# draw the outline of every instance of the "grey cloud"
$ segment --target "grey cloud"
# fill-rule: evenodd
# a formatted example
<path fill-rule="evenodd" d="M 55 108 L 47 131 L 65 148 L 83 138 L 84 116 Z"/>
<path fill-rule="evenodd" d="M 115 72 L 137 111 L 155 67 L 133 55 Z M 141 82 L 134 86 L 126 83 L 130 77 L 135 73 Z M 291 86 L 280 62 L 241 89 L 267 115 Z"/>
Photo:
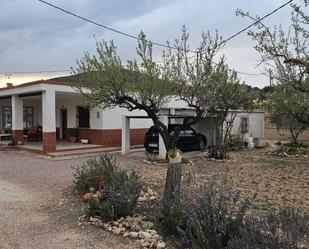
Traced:
<path fill-rule="evenodd" d="M 95 34 L 97 39 L 115 40 L 120 54 L 124 60 L 135 56 L 136 41 L 105 30 L 101 28 L 74 18 L 49 7 L 35 0 L 14 0 L 8 1 L 0 0 L 1 5 L 0 16 L 0 72 L 7 71 L 31 71 L 67 68 L 74 65 L 76 59 L 81 57 L 84 50 L 93 52 L 95 44 L 93 34 Z M 112 1 L 104 0 L 47 0 L 52 3 L 104 24 L 136 35 L 142 28 L 151 40 L 164 43 L 168 40 L 172 40 L 180 35 L 180 28 L 185 23 L 191 34 L 190 44 L 192 48 L 196 47 L 200 40 L 200 35 L 202 31 L 218 29 L 222 37 L 227 37 L 249 24 L 250 21 L 235 16 L 235 9 L 241 8 L 255 14 L 263 15 L 282 4 L 281 0 L 270 1 L 266 0 L 257 1 L 205 0 L 133 0 L 116 0 Z M 243 34 L 228 44 L 222 52 L 226 53 L 231 66 L 242 71 L 259 72 L 255 67 L 258 57 L 252 48 L 254 44 Z M 288 20 L 290 9 L 286 8 L 277 13 L 267 21 L 270 25 Z M 263 85 L 267 78 L 251 77 L 246 77 L 247 82 L 254 85 Z M 159 59 L 162 49 L 155 48 L 155 57 Z M 32 76 L 41 78 L 50 76 L 44 74 Z M 13 75 L 12 79 L 21 81 L 18 75 Z M 26 80 L 24 74 L 22 80 Z"/>

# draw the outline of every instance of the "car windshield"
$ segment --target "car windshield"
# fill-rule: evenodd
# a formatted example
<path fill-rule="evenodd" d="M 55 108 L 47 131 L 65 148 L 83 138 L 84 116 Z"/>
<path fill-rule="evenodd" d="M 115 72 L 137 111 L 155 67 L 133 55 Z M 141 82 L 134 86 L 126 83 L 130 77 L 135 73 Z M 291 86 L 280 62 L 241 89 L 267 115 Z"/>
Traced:
<path fill-rule="evenodd" d="M 180 132 L 179 136 L 193 136 L 195 132 L 191 129 L 186 129 L 188 130 L 184 130 Z"/>

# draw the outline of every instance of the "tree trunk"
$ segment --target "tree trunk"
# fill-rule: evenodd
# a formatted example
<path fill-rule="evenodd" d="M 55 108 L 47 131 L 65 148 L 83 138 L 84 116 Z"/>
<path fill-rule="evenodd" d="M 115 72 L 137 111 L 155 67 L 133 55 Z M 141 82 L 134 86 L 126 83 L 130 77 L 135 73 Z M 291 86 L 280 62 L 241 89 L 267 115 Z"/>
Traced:
<path fill-rule="evenodd" d="M 170 163 L 168 167 L 166 179 L 164 194 L 162 199 L 163 203 L 168 203 L 175 200 L 179 195 L 180 191 L 181 181 L 181 163 Z"/>
<path fill-rule="evenodd" d="M 216 121 L 216 135 L 215 133 L 216 139 L 216 146 L 215 146 L 211 156 L 218 159 L 221 159 L 222 146 L 223 140 L 223 122 L 220 120 L 222 119 L 218 117 Z"/>
<path fill-rule="evenodd" d="M 291 137 L 292 137 L 291 143 L 295 145 L 299 144 L 298 143 L 298 137 L 299 133 L 297 131 L 295 135 L 293 128 L 290 128 Z"/>

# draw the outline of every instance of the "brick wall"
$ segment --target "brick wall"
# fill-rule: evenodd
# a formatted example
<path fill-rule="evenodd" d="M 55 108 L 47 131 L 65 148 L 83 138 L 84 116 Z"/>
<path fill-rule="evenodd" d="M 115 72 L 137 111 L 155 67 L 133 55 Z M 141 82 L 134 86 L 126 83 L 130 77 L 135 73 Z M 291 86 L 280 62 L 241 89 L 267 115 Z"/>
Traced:
<path fill-rule="evenodd" d="M 115 147 L 113 146 L 121 146 L 121 129 L 105 129 L 103 130 L 95 129 L 79 128 L 78 131 L 79 135 L 78 139 L 88 139 L 91 144 L 103 145 Z M 138 129 L 131 129 L 130 132 L 130 141 L 131 145 L 139 145 L 143 144 L 144 138 L 144 136 L 148 129 L 140 128 Z"/>
<path fill-rule="evenodd" d="M 130 134 L 130 141 L 131 145 L 140 145 L 144 143 L 144 139 L 145 133 L 149 130 L 147 129 L 131 129 Z"/>
<path fill-rule="evenodd" d="M 23 130 L 12 130 L 12 139 L 14 144 L 16 145 L 20 142 L 21 144 L 23 141 Z"/>
<path fill-rule="evenodd" d="M 56 150 L 56 132 L 43 132 L 42 139 L 43 137 L 43 152 L 46 153 L 55 152 Z"/>

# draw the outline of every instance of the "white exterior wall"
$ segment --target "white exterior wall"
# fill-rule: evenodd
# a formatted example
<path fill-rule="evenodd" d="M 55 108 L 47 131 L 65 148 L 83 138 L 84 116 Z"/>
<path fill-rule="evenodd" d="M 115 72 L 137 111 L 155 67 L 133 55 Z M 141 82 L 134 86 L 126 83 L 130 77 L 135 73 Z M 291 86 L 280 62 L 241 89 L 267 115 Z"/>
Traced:
<path fill-rule="evenodd" d="M 205 120 L 201 121 L 196 124 L 192 126 L 197 132 L 202 134 L 206 136 L 207 140 L 207 146 L 214 145 L 216 144 L 216 123 L 214 118 L 206 118 Z"/>
<path fill-rule="evenodd" d="M 61 127 L 61 109 L 67 109 L 67 127 L 70 128 L 75 128 L 77 124 L 76 115 L 77 117 L 77 108 L 78 106 L 82 106 L 86 105 L 82 98 L 77 95 L 71 95 L 73 96 L 62 97 L 64 96 L 59 96 L 56 100 L 56 121 L 57 127 Z M 103 127 L 103 119 L 102 110 L 100 107 L 96 107 L 90 110 L 90 128 L 93 129 L 102 129 Z"/>
<path fill-rule="evenodd" d="M 147 116 L 147 114 L 143 111 L 136 110 L 131 112 L 127 110 L 124 108 L 115 107 L 115 108 L 103 110 L 103 128 L 106 129 L 121 129 L 122 127 L 122 115 L 135 116 Z M 138 128 L 148 128 L 153 125 L 153 124 L 152 120 L 147 118 L 148 119 L 131 119 L 130 122 L 130 127 L 131 129 Z"/>
<path fill-rule="evenodd" d="M 135 110 L 131 112 L 127 110 L 124 108 L 114 107 L 116 108 L 107 109 L 103 110 L 103 128 L 106 129 L 121 129 L 122 127 L 122 115 L 133 116 L 147 116 L 147 112 L 140 110 Z M 130 120 L 130 127 L 131 129 L 138 128 L 148 128 L 152 126 L 153 124 L 152 120 L 148 118 L 142 119 L 134 119 L 134 118 Z M 162 107 L 165 109 L 170 109 L 172 110 L 185 108 L 186 106 L 185 102 L 181 101 L 176 101 L 176 99 L 175 98 L 171 98 L 169 102 Z"/>
<path fill-rule="evenodd" d="M 76 106 L 81 105 L 79 99 L 72 96 L 68 97 L 56 97 L 56 126 L 59 127 L 61 126 L 61 109 L 66 109 L 67 111 L 67 128 L 75 128 L 76 126 Z"/>
<path fill-rule="evenodd" d="M 263 138 L 264 136 L 264 127 L 265 113 L 263 112 L 250 112 L 246 113 L 242 112 L 244 113 L 238 113 L 234 121 L 232 132 L 233 135 L 241 135 L 240 130 L 240 126 L 241 118 L 243 117 L 247 117 L 248 119 L 248 133 L 244 134 L 244 138 L 247 137 L 256 137 Z"/>
<path fill-rule="evenodd" d="M 181 100 L 177 100 L 177 98 L 176 97 L 172 97 L 167 104 L 164 105 L 163 108 L 171 108 L 169 109 L 178 108 L 187 108 L 187 106 L 186 102 L 185 102 Z"/>
<path fill-rule="evenodd" d="M 90 128 L 93 129 L 103 129 L 103 109 L 98 106 L 93 108 L 90 111 Z"/>
<path fill-rule="evenodd" d="M 56 91 L 56 127 L 61 127 L 61 109 L 66 107 L 68 116 L 67 119 L 67 127 L 70 128 L 76 127 L 76 106 L 83 105 L 83 99 L 77 95 L 75 90 L 68 86 L 43 84 L 30 85 L 22 87 L 0 90 L 0 97 L 4 97 L 10 95 L 33 93 L 44 91 Z M 90 111 L 90 129 L 122 129 L 122 115 L 135 116 L 146 116 L 146 112 L 135 110 L 137 111 L 130 112 L 125 109 L 117 107 L 116 108 L 103 110 L 99 106 Z M 248 116 L 249 120 L 249 132 L 244 136 L 264 137 L 264 112 L 252 112 L 250 113 L 239 113 L 234 122 L 232 133 L 236 135 L 239 133 L 240 118 L 243 116 Z M 34 115 L 34 126 L 42 125 L 42 98 L 38 96 L 36 97 L 27 97 L 23 98 L 23 106 L 33 107 Z M 171 98 L 169 102 L 163 107 L 172 110 L 171 113 L 180 114 L 186 108 L 186 104 L 182 101 L 178 101 L 174 98 Z M 206 135 L 209 141 L 211 141 L 211 121 L 208 119 L 196 125 L 198 131 Z M 131 128 L 147 128 L 152 125 L 152 121 L 149 119 L 131 119 Z M 2 106 L 11 106 L 11 98 L 6 99 L 0 99 L 0 120 L 2 125 Z"/>

